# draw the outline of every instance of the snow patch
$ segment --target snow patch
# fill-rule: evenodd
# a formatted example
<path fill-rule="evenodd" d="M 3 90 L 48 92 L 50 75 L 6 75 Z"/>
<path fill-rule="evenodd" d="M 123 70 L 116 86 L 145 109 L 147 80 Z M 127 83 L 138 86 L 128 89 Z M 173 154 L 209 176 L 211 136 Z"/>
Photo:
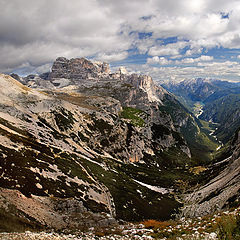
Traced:
<path fill-rule="evenodd" d="M 144 183 L 141 182 L 133 179 L 134 181 L 143 186 L 151 190 L 162 194 L 166 194 L 174 191 L 172 190 L 174 189 L 169 189 L 160 187 L 154 186 Z"/>
<path fill-rule="evenodd" d="M 36 183 L 36 187 L 40 189 L 42 189 L 43 188 L 41 184 L 40 183 Z"/>

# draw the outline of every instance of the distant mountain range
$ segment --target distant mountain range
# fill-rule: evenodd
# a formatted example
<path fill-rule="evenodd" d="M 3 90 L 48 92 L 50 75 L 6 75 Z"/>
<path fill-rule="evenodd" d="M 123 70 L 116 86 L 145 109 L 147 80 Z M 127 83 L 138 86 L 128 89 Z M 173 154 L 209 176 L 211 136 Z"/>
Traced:
<path fill-rule="evenodd" d="M 206 79 L 196 78 L 198 79 L 186 80 L 179 83 L 174 83 L 162 84 L 162 86 L 168 90 L 176 95 L 181 103 L 191 110 L 193 109 L 196 102 L 200 102 L 203 104 L 202 113 L 199 118 L 203 120 L 218 123 L 218 127 L 215 133 L 219 140 L 225 143 L 231 138 L 235 131 L 239 128 L 240 124 L 240 82 L 231 82 L 216 80 Z"/>

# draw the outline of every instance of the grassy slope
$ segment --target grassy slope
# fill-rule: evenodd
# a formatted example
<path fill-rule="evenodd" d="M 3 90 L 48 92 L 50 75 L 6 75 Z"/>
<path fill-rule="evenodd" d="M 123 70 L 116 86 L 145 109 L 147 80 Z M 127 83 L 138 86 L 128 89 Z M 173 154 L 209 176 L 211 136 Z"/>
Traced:
<path fill-rule="evenodd" d="M 139 127 L 143 127 L 145 126 L 145 122 L 143 118 L 143 114 L 144 115 L 146 114 L 142 111 L 138 109 L 129 107 L 124 107 L 122 112 L 120 113 L 120 117 L 126 119 L 130 119 L 131 124 L 133 124 L 135 126 Z"/>

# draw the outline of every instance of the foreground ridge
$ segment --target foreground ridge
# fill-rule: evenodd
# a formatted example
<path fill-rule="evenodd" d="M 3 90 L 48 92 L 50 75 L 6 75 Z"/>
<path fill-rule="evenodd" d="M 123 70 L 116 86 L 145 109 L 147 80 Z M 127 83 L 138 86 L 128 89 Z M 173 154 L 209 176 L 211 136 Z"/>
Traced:
<path fill-rule="evenodd" d="M 46 232 L 35 233 L 28 231 L 24 233 L 0 233 L 0 239 L 34 239 L 39 240 L 43 239 L 56 240 L 75 239 L 73 240 L 82 239 L 86 239 L 90 240 L 99 239 L 109 239 L 113 240 L 122 239 L 136 239 L 140 240 L 153 239 L 167 239 L 174 238 L 179 240 L 190 239 L 203 239 L 207 240 L 228 239 L 238 239 L 240 235 L 239 227 L 240 209 L 238 208 L 231 211 L 226 211 L 220 214 L 210 215 L 205 217 L 191 218 L 181 218 L 179 221 L 161 222 L 149 220 L 139 224 L 128 224 L 107 228 L 92 228 L 85 232 L 64 233 Z"/>

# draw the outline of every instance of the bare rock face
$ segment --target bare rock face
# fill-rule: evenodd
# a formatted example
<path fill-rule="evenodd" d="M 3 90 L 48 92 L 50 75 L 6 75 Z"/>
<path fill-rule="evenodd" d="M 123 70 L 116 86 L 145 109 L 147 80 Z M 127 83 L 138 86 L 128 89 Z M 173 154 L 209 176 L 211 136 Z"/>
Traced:
<path fill-rule="evenodd" d="M 5 212 L 9 212 L 17 217 L 19 222 L 24 221 L 23 215 L 25 215 L 27 221 L 36 227 L 47 226 L 50 228 L 58 230 L 65 230 L 63 229 L 74 230 L 78 229 L 85 230 L 89 227 L 107 227 L 110 225 L 116 225 L 117 224 L 116 220 L 109 215 L 105 213 L 96 213 L 90 212 L 85 206 L 84 208 L 83 202 L 73 198 L 57 198 L 44 196 L 38 196 L 32 195 L 31 197 L 27 197 L 17 190 L 12 190 L 8 189 L 0 188 L 0 205 L 2 210 L 3 208 Z"/>
<path fill-rule="evenodd" d="M 121 74 L 128 74 L 128 73 L 125 67 L 124 68 L 123 66 L 119 68 L 120 75 Z"/>
<path fill-rule="evenodd" d="M 94 62 L 94 65 L 98 66 L 99 69 L 101 73 L 110 74 L 111 73 L 109 64 L 105 62 Z"/>
<path fill-rule="evenodd" d="M 27 80 L 24 78 L 19 76 L 18 74 L 13 73 L 9 75 L 11 76 L 11 77 L 15 79 L 21 83 L 25 85 L 27 85 Z"/>
<path fill-rule="evenodd" d="M 26 86 L 31 87 L 29 88 L 50 89 L 54 89 L 55 87 L 53 83 L 43 78 L 43 77 L 47 77 L 45 75 L 41 76 L 40 74 L 40 76 L 32 74 L 33 75 L 28 75 L 28 76 L 23 78 Z"/>
<path fill-rule="evenodd" d="M 13 73 L 11 74 L 10 75 L 10 76 L 20 82 L 21 82 L 21 77 L 17 74 Z"/>
<path fill-rule="evenodd" d="M 168 92 L 161 87 L 155 85 L 151 77 L 146 75 L 141 75 L 133 74 L 128 77 L 127 81 L 135 87 L 135 88 L 140 89 L 147 94 L 147 101 L 152 102 L 156 102 L 162 105 L 161 99 L 162 100 L 164 95 Z"/>
<path fill-rule="evenodd" d="M 100 77 L 105 74 L 109 74 L 110 72 L 109 64 L 105 63 L 102 63 L 98 62 L 94 63 L 84 58 L 79 58 L 71 59 L 69 60 L 63 57 L 58 57 L 52 66 L 52 70 L 49 76 L 49 79 L 61 78 L 72 79 L 94 79 L 98 77 Z"/>

